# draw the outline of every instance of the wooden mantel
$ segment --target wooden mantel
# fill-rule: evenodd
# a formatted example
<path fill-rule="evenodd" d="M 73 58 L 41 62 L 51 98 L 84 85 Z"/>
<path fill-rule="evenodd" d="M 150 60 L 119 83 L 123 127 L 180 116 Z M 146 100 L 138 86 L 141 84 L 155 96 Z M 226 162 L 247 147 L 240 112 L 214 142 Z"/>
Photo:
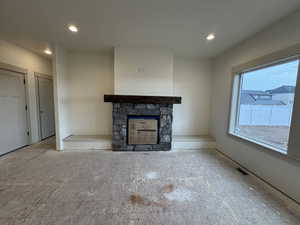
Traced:
<path fill-rule="evenodd" d="M 171 96 L 147 96 L 127 95 L 104 95 L 104 102 L 120 103 L 124 103 L 143 104 L 181 104 L 181 97 Z"/>

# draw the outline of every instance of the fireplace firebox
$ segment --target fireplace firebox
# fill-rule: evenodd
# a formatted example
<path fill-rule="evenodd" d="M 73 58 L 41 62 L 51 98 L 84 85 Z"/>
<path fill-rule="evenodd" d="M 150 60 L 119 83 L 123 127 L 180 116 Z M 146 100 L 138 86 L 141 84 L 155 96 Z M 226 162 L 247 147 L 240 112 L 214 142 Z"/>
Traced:
<path fill-rule="evenodd" d="M 128 118 L 127 134 L 128 140 L 128 144 L 158 144 L 159 142 L 159 133 L 158 135 L 159 127 L 159 116 L 135 116 L 129 115 Z"/>

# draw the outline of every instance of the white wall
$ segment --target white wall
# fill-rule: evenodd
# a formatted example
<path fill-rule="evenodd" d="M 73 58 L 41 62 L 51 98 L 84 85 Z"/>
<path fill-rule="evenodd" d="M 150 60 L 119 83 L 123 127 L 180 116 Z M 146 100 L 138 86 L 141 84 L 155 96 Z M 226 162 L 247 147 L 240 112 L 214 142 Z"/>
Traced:
<path fill-rule="evenodd" d="M 98 134 L 111 135 L 112 125 L 112 103 L 104 103 L 103 98 L 104 94 L 113 94 L 114 77 L 113 72 L 113 56 L 109 55 L 104 55 L 93 53 L 68 53 L 68 65 L 67 63 L 69 92 L 68 99 L 68 110 L 70 113 L 69 117 L 70 133 L 74 135 L 89 135 Z"/>
<path fill-rule="evenodd" d="M 0 40 L 0 62 L 8 64 L 22 68 L 27 69 L 28 73 L 26 78 L 27 82 L 28 103 L 29 111 L 29 116 L 30 118 L 29 125 L 31 133 L 31 143 L 39 141 L 38 126 L 38 119 L 35 83 L 34 72 L 42 73 L 45 74 L 52 75 L 52 65 L 51 60 L 40 56 L 30 51 L 25 49 L 3 40 Z"/>
<path fill-rule="evenodd" d="M 62 150 L 63 146 L 62 140 L 69 135 L 110 135 L 112 128 L 112 103 L 103 103 L 103 98 L 104 94 L 114 94 L 114 84 L 121 86 L 123 90 L 130 87 L 130 82 L 135 82 L 134 79 L 139 79 L 140 85 L 134 85 L 125 92 L 120 92 L 117 94 L 142 94 L 174 95 L 183 96 L 183 104 L 174 106 L 174 135 L 195 135 L 208 134 L 209 122 L 211 75 L 211 64 L 209 60 L 188 59 L 176 57 L 173 65 L 173 55 L 163 56 L 168 60 L 163 60 L 165 65 L 157 66 L 153 65 L 154 69 L 162 78 L 156 75 L 151 78 L 150 73 L 145 77 L 136 78 L 135 76 L 121 77 L 118 82 L 114 82 L 116 78 L 114 71 L 116 67 L 113 56 L 94 53 L 66 52 L 58 47 L 55 64 L 58 69 L 55 78 L 59 95 L 56 103 L 59 113 L 57 119 L 60 125 L 60 138 L 58 138 Z M 146 56 L 143 64 L 131 62 L 135 57 L 127 59 L 123 54 L 121 62 L 119 56 L 117 59 L 122 66 L 116 70 L 125 67 L 125 71 L 130 75 L 130 71 L 135 71 L 141 65 L 146 70 L 150 70 L 152 64 L 147 64 Z M 168 68 L 166 74 L 162 72 L 161 68 Z M 119 82 L 123 82 L 129 86 L 122 86 Z M 151 89 L 146 87 L 152 82 Z M 123 74 L 120 70 L 118 75 Z M 163 87 L 158 84 L 164 83 Z M 144 54 L 149 55 L 146 51 Z M 129 64 L 125 63 L 130 60 Z M 167 93 L 163 91 L 167 89 Z"/>
<path fill-rule="evenodd" d="M 291 105 L 247 105 L 241 104 L 239 110 L 239 125 L 254 126 L 290 126 L 293 106 Z"/>
<path fill-rule="evenodd" d="M 171 52 L 164 50 L 145 48 L 115 48 L 114 55 L 114 89 L 115 94 L 144 95 L 160 95 L 164 96 L 173 95 L 173 56 Z"/>
<path fill-rule="evenodd" d="M 216 137 L 218 149 L 240 163 L 248 169 L 264 179 L 296 200 L 300 201 L 300 182 L 299 175 L 300 169 L 299 162 L 289 160 L 285 157 L 258 146 L 230 136 L 227 133 L 230 104 L 231 82 L 231 73 L 232 67 L 249 61 L 259 57 L 285 48 L 294 44 L 299 43 L 300 37 L 299 20 L 300 22 L 300 10 L 298 12 L 271 26 L 269 28 L 221 55 L 217 57 L 213 65 L 212 105 L 211 133 Z"/>
<path fill-rule="evenodd" d="M 69 116 L 70 115 L 68 98 L 69 94 L 69 84 L 67 70 L 67 53 L 63 47 L 57 45 L 55 48 L 55 56 L 53 62 L 53 68 L 54 96 L 55 114 L 56 136 L 56 148 L 59 150 L 63 150 L 63 139 L 70 135 L 71 135 L 70 129 L 70 125 Z"/>
<path fill-rule="evenodd" d="M 109 55 L 104 55 L 93 53 L 79 53 L 74 52 L 66 54 L 67 66 L 67 77 L 68 93 L 65 101 L 68 113 L 69 134 L 78 135 L 85 135 L 102 134 L 106 135 L 111 134 L 112 124 L 112 104 L 103 102 L 103 94 L 114 94 L 114 73 L 113 69 L 114 65 L 114 58 Z M 210 111 L 210 99 L 211 77 L 211 64 L 209 60 L 188 59 L 176 57 L 174 61 L 174 66 L 171 70 L 175 72 L 170 80 L 172 84 L 174 95 L 183 96 L 183 103 L 179 105 L 174 105 L 174 135 L 199 135 L 208 134 Z M 133 85 L 130 94 L 147 94 L 139 92 Z M 140 88 L 144 83 L 148 84 L 150 80 L 141 80 Z M 156 94 L 164 95 L 158 88 Z M 153 89 L 157 88 L 157 84 L 153 84 Z M 132 83 L 133 76 L 128 78 Z M 163 76 L 162 80 L 166 79 Z"/>
<path fill-rule="evenodd" d="M 114 54 L 114 76 L 115 94 L 148 95 L 171 95 L 182 96 L 183 100 L 181 105 L 174 105 L 174 118 L 173 129 L 174 135 L 199 135 L 208 134 L 210 117 L 211 73 L 211 66 L 209 60 L 190 59 L 177 57 L 173 58 L 173 55 L 169 51 L 163 50 L 143 48 L 116 48 Z"/>
<path fill-rule="evenodd" d="M 174 105 L 174 111 L 173 134 L 176 135 L 203 135 L 208 134 L 210 117 L 211 79 L 211 63 L 209 60 L 189 59 L 174 57 L 174 95 L 178 96 L 182 96 L 182 105 Z"/>

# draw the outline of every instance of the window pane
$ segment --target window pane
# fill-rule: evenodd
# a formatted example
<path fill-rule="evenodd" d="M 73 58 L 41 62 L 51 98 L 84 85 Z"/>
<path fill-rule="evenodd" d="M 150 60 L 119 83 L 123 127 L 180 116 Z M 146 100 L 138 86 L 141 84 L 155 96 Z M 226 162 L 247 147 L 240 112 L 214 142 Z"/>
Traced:
<path fill-rule="evenodd" d="M 240 94 L 238 111 L 235 129 L 235 133 L 265 144 L 267 144 L 277 148 L 283 151 L 287 151 L 290 128 L 295 91 L 298 69 L 299 60 L 296 60 L 248 72 L 241 74 Z"/>

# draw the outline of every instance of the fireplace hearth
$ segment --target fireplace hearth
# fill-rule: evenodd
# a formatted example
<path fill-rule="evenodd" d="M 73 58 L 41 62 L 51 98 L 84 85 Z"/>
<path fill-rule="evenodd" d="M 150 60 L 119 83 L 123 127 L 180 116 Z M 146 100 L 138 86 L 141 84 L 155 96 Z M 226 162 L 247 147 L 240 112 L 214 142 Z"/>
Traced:
<path fill-rule="evenodd" d="M 114 151 L 167 151 L 171 149 L 172 139 L 173 106 L 173 104 L 181 104 L 181 97 L 144 96 L 135 96 L 113 95 L 104 95 L 104 102 L 112 102 L 113 106 L 113 110 L 112 115 L 113 119 L 112 146 Z"/>

